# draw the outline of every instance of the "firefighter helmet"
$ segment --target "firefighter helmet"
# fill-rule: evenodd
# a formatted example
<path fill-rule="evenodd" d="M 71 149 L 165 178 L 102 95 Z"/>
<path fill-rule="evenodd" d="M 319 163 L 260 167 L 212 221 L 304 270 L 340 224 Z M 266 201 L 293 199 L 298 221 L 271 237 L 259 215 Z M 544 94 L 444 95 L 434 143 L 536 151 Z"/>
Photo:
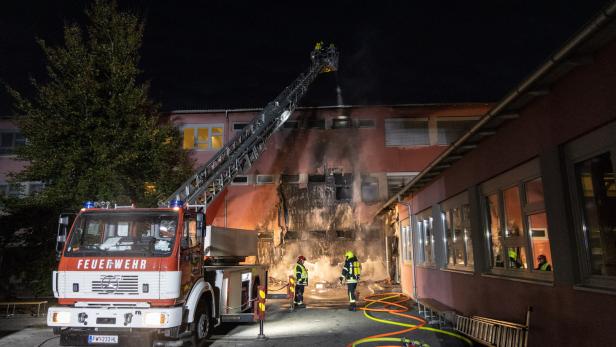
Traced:
<path fill-rule="evenodd" d="M 301 255 L 297 257 L 297 261 L 299 262 L 300 261 L 304 261 L 307 259 L 302 255 Z"/>
<path fill-rule="evenodd" d="M 352 258 L 354 255 L 352 251 L 349 250 L 345 252 L 345 258 L 348 259 Z"/>

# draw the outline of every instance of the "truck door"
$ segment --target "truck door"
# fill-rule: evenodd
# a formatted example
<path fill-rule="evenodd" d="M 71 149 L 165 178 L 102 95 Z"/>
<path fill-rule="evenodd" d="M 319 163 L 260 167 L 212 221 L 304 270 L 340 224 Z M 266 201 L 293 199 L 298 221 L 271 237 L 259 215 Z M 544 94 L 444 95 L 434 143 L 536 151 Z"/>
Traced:
<path fill-rule="evenodd" d="M 184 217 L 184 222 L 183 233 L 181 243 L 181 260 L 180 265 L 182 273 L 182 297 L 186 297 L 195 282 L 202 277 L 203 265 L 202 247 L 201 244 L 202 240 L 201 233 L 198 231 L 196 214 L 190 213 L 186 213 Z"/>

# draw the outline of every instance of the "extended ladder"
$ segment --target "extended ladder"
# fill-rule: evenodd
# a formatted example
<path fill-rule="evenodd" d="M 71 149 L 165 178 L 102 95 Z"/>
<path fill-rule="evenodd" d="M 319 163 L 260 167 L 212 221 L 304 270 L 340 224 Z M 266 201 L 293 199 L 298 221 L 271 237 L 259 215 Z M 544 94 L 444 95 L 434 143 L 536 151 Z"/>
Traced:
<path fill-rule="evenodd" d="M 271 102 L 267 104 L 261 113 L 248 124 L 204 165 L 198 168 L 195 173 L 176 190 L 166 201 L 179 200 L 192 205 L 209 205 L 237 175 L 247 171 L 265 149 L 266 142 L 270 137 L 290 116 L 295 109 L 299 101 L 306 93 L 308 88 L 320 72 L 337 71 L 338 61 L 338 50 L 332 45 L 324 49 L 319 42 L 311 54 L 312 64 L 306 73 L 302 73 Z"/>

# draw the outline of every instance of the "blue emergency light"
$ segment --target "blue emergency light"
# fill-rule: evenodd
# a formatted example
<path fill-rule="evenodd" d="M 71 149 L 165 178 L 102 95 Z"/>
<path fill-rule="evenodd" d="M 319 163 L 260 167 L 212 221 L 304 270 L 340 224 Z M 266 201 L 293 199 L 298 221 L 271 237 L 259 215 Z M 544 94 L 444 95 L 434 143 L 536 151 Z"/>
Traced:
<path fill-rule="evenodd" d="M 169 204 L 169 207 L 175 208 L 179 208 L 183 207 L 184 203 L 182 200 L 176 199 L 175 200 L 171 200 Z"/>
<path fill-rule="evenodd" d="M 91 201 L 87 201 L 83 203 L 83 208 L 87 208 L 86 209 L 90 208 L 94 208 L 95 206 L 95 202 Z"/>

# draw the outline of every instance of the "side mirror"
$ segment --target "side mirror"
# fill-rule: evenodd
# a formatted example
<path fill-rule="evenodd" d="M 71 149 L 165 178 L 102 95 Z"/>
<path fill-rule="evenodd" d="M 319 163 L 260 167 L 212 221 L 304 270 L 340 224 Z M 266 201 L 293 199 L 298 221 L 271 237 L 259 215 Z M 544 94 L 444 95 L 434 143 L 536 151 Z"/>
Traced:
<path fill-rule="evenodd" d="M 56 259 L 59 261 L 65 244 L 68 233 L 69 227 L 69 215 L 65 214 L 61 214 L 59 218 L 57 234 L 56 243 Z"/>

